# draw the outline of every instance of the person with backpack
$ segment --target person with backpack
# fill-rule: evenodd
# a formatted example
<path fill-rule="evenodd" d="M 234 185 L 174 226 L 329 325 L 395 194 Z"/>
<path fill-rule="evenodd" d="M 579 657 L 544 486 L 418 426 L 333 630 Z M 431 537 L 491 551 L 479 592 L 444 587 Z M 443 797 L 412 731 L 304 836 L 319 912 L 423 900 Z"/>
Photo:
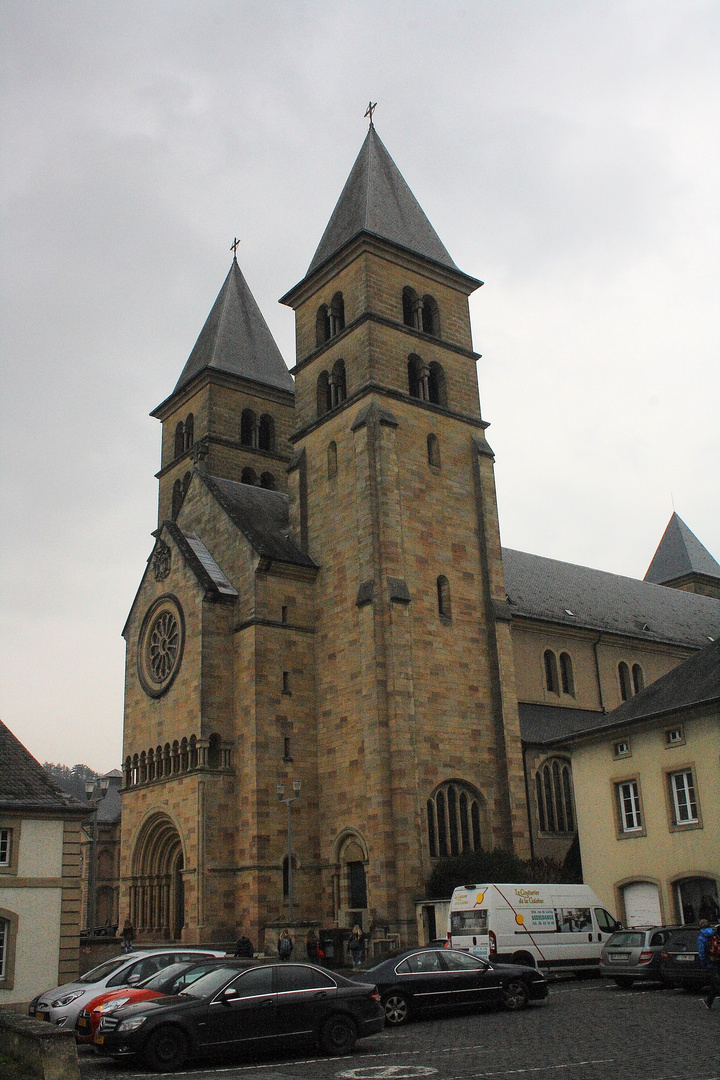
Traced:
<path fill-rule="evenodd" d="M 720 926 L 714 927 L 704 919 L 699 922 L 698 951 L 700 965 L 707 974 L 709 985 L 708 993 L 703 1000 L 706 1008 L 710 1009 L 716 996 L 720 995 Z"/>
<path fill-rule="evenodd" d="M 281 933 L 278 943 L 278 955 L 281 961 L 288 961 L 291 956 L 294 944 L 289 931 L 286 927 Z"/>

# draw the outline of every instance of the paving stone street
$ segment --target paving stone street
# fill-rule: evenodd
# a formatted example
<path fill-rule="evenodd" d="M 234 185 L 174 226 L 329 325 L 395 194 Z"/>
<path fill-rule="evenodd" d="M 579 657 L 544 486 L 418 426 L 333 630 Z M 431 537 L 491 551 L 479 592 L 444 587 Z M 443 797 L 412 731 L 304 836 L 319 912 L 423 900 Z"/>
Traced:
<path fill-rule="evenodd" d="M 337 1058 L 309 1055 L 242 1059 L 238 1056 L 200 1061 L 172 1075 L 227 1080 L 391 1080 L 477 1080 L 506 1077 L 521 1080 L 720 1080 L 720 1000 L 709 1013 L 698 994 L 655 987 L 639 987 L 622 991 L 607 981 L 566 979 L 552 984 L 548 1000 L 516 1014 L 491 1011 L 417 1021 L 360 1042 L 351 1056 Z M 82 1080 L 129 1080 L 148 1075 L 137 1063 L 114 1064 L 81 1051 Z"/>

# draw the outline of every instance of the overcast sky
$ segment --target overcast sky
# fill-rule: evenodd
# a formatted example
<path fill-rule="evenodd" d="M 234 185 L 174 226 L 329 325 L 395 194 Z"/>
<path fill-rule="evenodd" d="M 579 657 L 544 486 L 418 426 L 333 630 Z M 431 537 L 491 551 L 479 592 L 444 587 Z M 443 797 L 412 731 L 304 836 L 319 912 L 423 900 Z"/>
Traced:
<path fill-rule="evenodd" d="M 171 392 L 227 272 L 236 234 L 241 267 L 289 365 L 294 362 L 293 314 L 276 300 L 303 277 L 366 133 L 367 99 L 377 100 L 376 129 L 459 268 L 486 282 L 471 301 L 482 408 L 494 452 L 503 543 L 531 552 L 642 578 L 674 508 L 715 556 L 720 559 L 720 478 L 718 259 L 720 4 L 717 0 L 529 0 L 313 2 L 178 0 L 6 0 L 0 11 L 3 54 L 3 340 L 1 718 L 39 759 L 111 769 L 121 761 L 124 653 L 121 631 L 151 548 L 157 512 L 160 424 L 147 414 Z"/>

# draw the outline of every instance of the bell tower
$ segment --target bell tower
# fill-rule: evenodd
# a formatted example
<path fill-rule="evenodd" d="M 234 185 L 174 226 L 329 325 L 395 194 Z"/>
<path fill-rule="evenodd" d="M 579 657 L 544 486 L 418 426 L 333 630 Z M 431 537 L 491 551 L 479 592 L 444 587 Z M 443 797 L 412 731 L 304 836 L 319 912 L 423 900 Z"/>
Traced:
<path fill-rule="evenodd" d="M 421 894 L 435 858 L 481 847 L 528 853 L 523 773 L 508 611 L 503 578 L 493 467 L 480 408 L 467 298 L 482 283 L 457 268 L 371 124 L 366 138 L 304 279 L 281 299 L 296 311 L 297 360 L 295 454 L 289 470 L 290 519 L 296 540 L 321 568 L 316 583 L 315 679 L 318 737 L 321 862 L 333 867 L 325 898 L 343 924 L 381 925 L 405 941 L 414 940 L 415 900 Z"/>

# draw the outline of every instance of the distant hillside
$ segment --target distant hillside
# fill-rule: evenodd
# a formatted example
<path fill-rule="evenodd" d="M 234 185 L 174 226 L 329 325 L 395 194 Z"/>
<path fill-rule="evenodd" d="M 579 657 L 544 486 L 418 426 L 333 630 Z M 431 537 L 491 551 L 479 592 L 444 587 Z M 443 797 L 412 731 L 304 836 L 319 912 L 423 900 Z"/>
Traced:
<path fill-rule="evenodd" d="M 43 766 L 46 771 L 62 790 L 74 796 L 82 802 L 87 800 L 85 785 L 86 780 L 94 780 L 100 775 L 89 767 L 83 764 L 77 764 L 71 767 L 56 763 L 44 762 Z"/>

